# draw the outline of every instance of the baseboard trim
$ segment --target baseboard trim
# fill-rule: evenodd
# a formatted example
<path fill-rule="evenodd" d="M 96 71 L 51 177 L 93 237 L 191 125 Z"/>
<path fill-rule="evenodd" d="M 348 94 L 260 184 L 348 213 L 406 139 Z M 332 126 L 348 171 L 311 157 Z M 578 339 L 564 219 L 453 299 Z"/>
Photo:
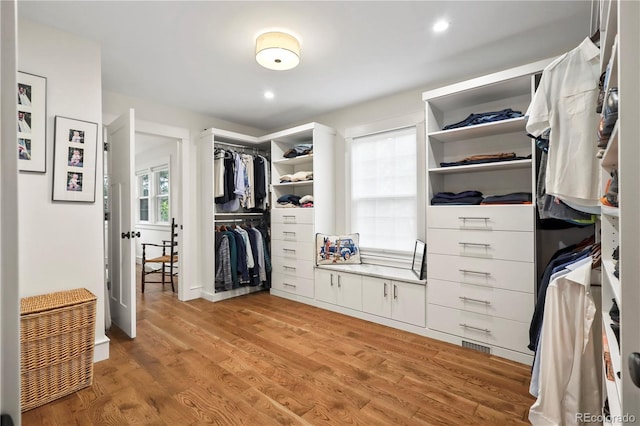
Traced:
<path fill-rule="evenodd" d="M 94 363 L 109 359 L 109 345 L 110 339 L 105 336 L 101 338 L 96 339 L 94 349 Z"/>

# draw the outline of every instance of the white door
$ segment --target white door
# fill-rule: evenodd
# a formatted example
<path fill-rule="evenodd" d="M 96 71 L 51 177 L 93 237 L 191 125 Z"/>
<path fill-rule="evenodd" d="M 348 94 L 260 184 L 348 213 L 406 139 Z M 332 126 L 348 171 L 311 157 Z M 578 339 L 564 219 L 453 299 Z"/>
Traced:
<path fill-rule="evenodd" d="M 135 145 L 134 110 L 131 109 L 107 126 L 107 141 L 109 145 L 108 166 L 110 213 L 108 236 L 109 256 L 109 298 L 112 321 L 131 338 L 136 337 L 136 307 L 135 252 L 134 219 L 135 196 L 134 185 L 135 181 L 134 160 Z"/>

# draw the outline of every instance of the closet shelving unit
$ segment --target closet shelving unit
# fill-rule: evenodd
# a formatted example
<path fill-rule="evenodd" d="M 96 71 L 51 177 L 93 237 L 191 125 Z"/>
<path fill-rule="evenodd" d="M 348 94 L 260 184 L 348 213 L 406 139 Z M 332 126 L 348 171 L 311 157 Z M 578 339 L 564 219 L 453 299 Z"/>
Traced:
<path fill-rule="evenodd" d="M 200 168 L 200 193 L 198 210 L 200 219 L 200 241 L 201 255 L 205 261 L 201 262 L 200 281 L 202 286 L 201 297 L 210 301 L 215 302 L 263 290 L 263 286 L 244 286 L 230 290 L 215 292 L 215 246 L 214 239 L 215 225 L 226 223 L 230 224 L 244 222 L 262 217 L 263 213 L 247 212 L 240 210 L 236 212 L 225 212 L 217 211 L 217 206 L 214 201 L 213 177 L 214 173 L 214 149 L 218 147 L 230 149 L 235 149 L 240 152 L 261 154 L 268 158 L 270 154 L 270 144 L 256 137 L 214 128 L 208 128 L 201 133 L 199 146 Z"/>
<path fill-rule="evenodd" d="M 637 280 L 640 275 L 640 263 L 637 258 L 640 251 L 640 196 L 638 192 L 640 185 L 640 145 L 637 138 L 640 133 L 640 86 L 638 76 L 640 72 L 640 61 L 638 57 L 637 44 L 640 34 L 637 23 L 640 18 L 640 3 L 634 1 L 604 0 L 600 2 L 601 28 L 601 72 L 610 67 L 610 76 L 606 89 L 618 86 L 619 100 L 618 120 L 611 135 L 601 163 L 602 171 L 602 196 L 612 170 L 617 170 L 619 178 L 619 208 L 603 206 L 601 214 L 602 274 L 602 322 L 603 338 L 607 339 L 615 380 L 608 380 L 605 373 L 603 353 L 603 403 L 607 400 L 611 416 L 604 424 L 621 424 L 631 416 L 640 419 L 640 389 L 633 384 L 629 373 L 628 358 L 632 352 L 640 352 L 640 308 L 640 287 Z M 609 313 L 614 299 L 620 310 L 620 340 L 619 344 L 610 326 L 612 322 Z M 613 250 L 620 246 L 619 279 L 614 274 Z"/>
<path fill-rule="evenodd" d="M 310 303 L 314 297 L 315 236 L 317 232 L 330 234 L 335 228 L 335 176 L 334 169 L 335 130 L 317 123 L 310 123 L 265 136 L 263 139 L 270 141 L 272 163 L 271 184 L 272 208 L 271 212 L 272 228 L 272 282 L 271 293 L 283 297 Z M 283 208 L 278 206 L 277 199 L 288 194 L 299 196 L 312 195 L 314 200 L 314 208 Z M 309 143 L 313 145 L 313 153 L 285 159 L 284 154 L 294 146 L 302 143 Z M 301 171 L 313 172 L 313 180 L 281 183 L 279 178 L 286 174 L 292 174 Z"/>
<path fill-rule="evenodd" d="M 528 330 L 534 307 L 535 271 L 535 205 L 429 205 L 427 209 L 427 328 L 433 337 L 529 364 L 533 358 L 528 348 Z M 463 120 L 470 114 L 511 109 L 524 113 L 531 102 L 535 78 L 551 60 L 543 60 L 535 63 L 455 84 L 423 93 L 426 109 L 427 159 L 427 183 L 429 200 L 438 192 L 480 191 L 486 196 L 522 192 L 535 193 L 535 160 L 529 159 L 447 167 L 441 167 L 439 163 L 460 161 L 469 156 L 514 152 L 518 157 L 535 156 L 535 144 L 526 134 L 526 119 L 522 117 L 454 129 L 442 130 L 445 125 Z"/>

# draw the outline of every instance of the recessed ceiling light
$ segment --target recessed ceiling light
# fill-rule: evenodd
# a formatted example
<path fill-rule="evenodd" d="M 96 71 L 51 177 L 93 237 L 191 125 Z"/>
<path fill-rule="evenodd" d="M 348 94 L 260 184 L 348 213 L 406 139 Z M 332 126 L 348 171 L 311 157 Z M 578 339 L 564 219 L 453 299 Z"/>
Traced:
<path fill-rule="evenodd" d="M 275 95 L 272 91 L 266 91 L 264 94 L 265 99 L 274 99 Z"/>
<path fill-rule="evenodd" d="M 433 31 L 437 33 L 442 32 L 443 32 L 449 28 L 449 22 L 443 19 L 436 22 L 433 26 Z"/>

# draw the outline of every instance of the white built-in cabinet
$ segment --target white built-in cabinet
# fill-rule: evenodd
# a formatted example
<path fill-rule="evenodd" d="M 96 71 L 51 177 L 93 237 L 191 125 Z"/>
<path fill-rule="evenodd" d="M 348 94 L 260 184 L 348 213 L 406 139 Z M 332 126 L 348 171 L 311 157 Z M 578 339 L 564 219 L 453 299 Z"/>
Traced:
<path fill-rule="evenodd" d="M 367 276 L 363 276 L 363 291 L 362 310 L 368 313 L 397 321 L 414 325 L 421 327 L 425 327 L 426 319 L 426 289 L 425 285 Z"/>
<path fill-rule="evenodd" d="M 363 300 L 363 287 L 362 283 L 363 277 L 360 275 L 320 269 L 316 269 L 315 274 L 315 281 L 316 285 L 315 292 L 315 298 L 320 301 L 356 310 L 362 310 Z"/>
<path fill-rule="evenodd" d="M 639 82 L 640 66 L 638 50 L 640 11 L 640 3 L 633 1 L 601 1 L 601 72 L 610 64 L 610 77 L 607 89 L 618 86 L 619 100 L 618 120 L 602 159 L 602 196 L 611 171 L 617 169 L 619 176 L 619 208 L 602 207 L 601 224 L 602 282 L 602 320 L 603 340 L 607 340 L 613 372 L 613 380 L 609 380 L 603 373 L 603 402 L 608 401 L 611 423 L 605 420 L 605 424 L 619 424 L 640 419 L 640 389 L 632 383 L 629 368 L 629 354 L 640 351 L 640 287 L 637 282 L 640 275 L 640 263 L 637 258 L 640 251 L 640 145 L 637 138 L 640 133 L 640 86 Z M 609 313 L 614 299 L 620 310 L 620 345 L 611 328 L 612 321 Z M 619 279 L 614 274 L 613 250 L 620 246 L 620 264 Z M 605 372 L 603 354 L 603 372 Z"/>
<path fill-rule="evenodd" d="M 271 175 L 271 208 L 272 228 L 271 236 L 272 256 L 272 294 L 300 297 L 307 300 L 314 298 L 315 233 L 332 233 L 335 228 L 335 175 L 334 170 L 335 130 L 317 123 L 311 123 L 266 136 L 262 139 L 270 141 L 272 170 Z M 279 207 L 277 200 L 281 197 L 289 194 L 302 197 L 306 195 L 313 196 L 314 204 L 313 208 L 287 208 Z M 295 146 L 302 143 L 313 144 L 313 153 L 286 159 L 284 154 Z M 314 173 L 312 180 L 293 182 L 281 182 L 279 177 L 303 171 Z"/>
<path fill-rule="evenodd" d="M 428 202 L 427 211 L 427 327 L 433 337 L 527 363 L 532 363 L 532 355 L 528 348 L 528 331 L 534 307 L 535 271 L 535 205 L 431 205 L 430 200 L 438 192 L 480 191 L 485 196 L 522 192 L 535 193 L 535 144 L 526 134 L 524 117 L 447 130 L 441 130 L 445 125 L 459 122 L 471 114 L 511 109 L 525 113 L 532 98 L 535 76 L 548 64 L 546 60 L 423 93 L 426 111 L 427 171 Z M 514 152 L 519 157 L 532 157 L 513 161 L 443 167 L 439 163 L 460 161 L 471 156 Z"/>

